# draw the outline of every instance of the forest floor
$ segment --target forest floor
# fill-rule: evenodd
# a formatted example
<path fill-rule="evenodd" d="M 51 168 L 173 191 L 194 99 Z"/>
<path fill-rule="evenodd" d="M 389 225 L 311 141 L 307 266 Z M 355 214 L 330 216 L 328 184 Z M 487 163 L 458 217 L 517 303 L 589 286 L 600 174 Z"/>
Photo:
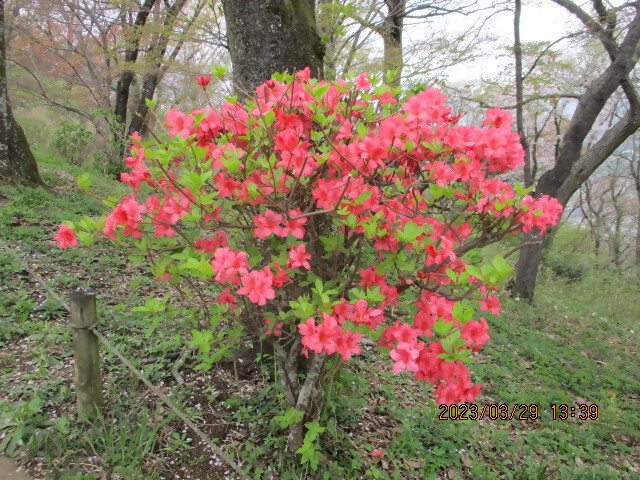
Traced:
<path fill-rule="evenodd" d="M 587 266 L 583 269 L 557 267 L 565 247 L 576 242 L 556 239 L 555 276 L 548 267 L 542 275 L 535 306 L 505 297 L 502 317 L 488 316 L 491 338 L 472 367 L 475 381 L 484 385 L 476 406 L 491 406 L 482 420 L 440 419 L 456 413 L 433 405 L 430 386 L 391 371 L 391 364 L 367 347 L 357 362 L 346 363 L 333 380 L 332 401 L 321 411 L 320 422 L 326 429 L 320 437 L 317 471 L 285 451 L 284 432 L 275 417 L 285 413 L 284 401 L 272 376 L 273 358 L 241 354 L 236 363 L 222 362 L 207 370 L 198 369 L 200 356 L 186 344 L 198 322 L 179 301 L 169 313 L 144 308 L 146 296 L 161 298 L 169 292 L 140 266 L 110 252 L 107 243 L 98 242 L 91 247 L 59 250 L 52 238 L 62 221 L 105 212 L 100 203 L 71 189 L 80 170 L 43 159 L 40 163 L 49 190 L 0 185 L 0 452 L 12 457 L 36 479 L 198 479 L 235 478 L 233 472 L 108 350 L 101 350 L 106 416 L 89 424 L 76 419 L 73 379 L 73 360 L 67 311 L 51 292 L 65 297 L 69 291 L 84 287 L 97 293 L 101 332 L 165 394 L 170 396 L 199 427 L 257 479 L 373 478 L 410 479 L 640 479 L 640 349 L 638 340 L 640 311 L 637 278 Z M 94 188 L 113 194 L 120 190 L 119 183 L 99 178 Z M 500 419 L 504 408 L 515 414 L 513 419 Z M 372 450 L 384 450 L 384 457 L 371 456 Z"/>

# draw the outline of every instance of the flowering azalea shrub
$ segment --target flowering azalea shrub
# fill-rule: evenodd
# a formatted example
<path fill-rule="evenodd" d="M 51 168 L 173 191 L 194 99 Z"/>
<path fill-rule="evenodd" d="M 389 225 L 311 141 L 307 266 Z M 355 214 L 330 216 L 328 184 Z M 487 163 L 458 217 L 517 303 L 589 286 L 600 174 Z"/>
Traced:
<path fill-rule="evenodd" d="M 524 164 L 518 135 L 510 129 L 511 115 L 499 109 L 489 109 L 481 126 L 461 125 L 441 92 L 432 87 L 398 104 L 396 92 L 366 75 L 330 83 L 310 79 L 307 69 L 294 75 L 277 75 L 256 89 L 255 97 L 243 104 L 231 99 L 218 109 L 204 108 L 187 113 L 172 109 L 166 114 L 166 134 L 147 142 L 136 136 L 122 181 L 131 185 L 131 195 L 113 201 L 113 210 L 102 222 L 84 221 L 62 225 L 56 237 L 60 247 L 76 244 L 76 233 L 83 244 L 98 230 L 111 239 L 135 244 L 158 278 L 177 284 L 188 280 L 206 288 L 208 302 L 214 309 L 213 334 L 240 327 L 245 334 L 260 334 L 274 346 L 283 396 L 294 410 L 307 414 L 321 389 L 325 364 L 331 355 L 345 361 L 357 359 L 366 335 L 389 357 L 394 373 L 406 372 L 433 385 L 437 404 L 473 401 L 482 386 L 474 384 L 466 364 L 489 338 L 488 326 L 480 311 L 500 313 L 494 286 L 510 272 L 502 256 L 483 264 L 479 248 L 518 231 L 545 230 L 559 220 L 562 206 L 552 197 L 533 198 L 519 185 L 512 186 L 496 176 Z M 301 417 L 294 415 L 289 440 L 303 452 Z M 208 82 L 200 78 L 197 82 L 205 89 Z"/>

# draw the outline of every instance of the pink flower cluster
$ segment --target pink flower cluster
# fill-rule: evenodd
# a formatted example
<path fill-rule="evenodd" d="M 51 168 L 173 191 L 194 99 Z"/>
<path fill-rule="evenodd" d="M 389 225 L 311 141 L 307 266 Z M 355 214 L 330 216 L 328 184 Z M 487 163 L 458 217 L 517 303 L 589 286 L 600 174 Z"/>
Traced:
<path fill-rule="evenodd" d="M 299 335 L 305 353 L 339 354 L 345 361 L 361 352 L 360 342 L 366 332 L 376 331 L 380 346 L 388 348 L 394 372 L 410 371 L 418 379 L 433 383 L 438 403 L 471 401 L 479 391 L 462 360 L 448 361 L 445 357 L 476 351 L 489 339 L 487 322 L 483 319 L 459 322 L 454 314 L 456 299 L 441 292 L 457 288 L 456 278 L 463 275 L 470 263 L 461 256 L 465 246 L 480 234 L 544 231 L 559 220 L 562 208 L 556 199 L 518 196 L 511 185 L 495 176 L 523 165 L 523 152 L 518 136 L 510 129 L 511 115 L 499 109 L 489 109 L 481 127 L 459 125 L 461 116 L 453 116 L 444 95 L 433 87 L 407 99 L 397 111 L 388 107 L 397 101 L 388 89 L 373 86 L 370 75 L 329 83 L 312 80 L 306 69 L 285 83 L 270 79 L 257 89 L 255 99 L 245 105 L 227 102 L 218 109 L 200 109 L 187 114 L 172 108 L 164 118 L 171 144 L 177 153 L 169 160 L 147 150 L 137 136 L 122 179 L 132 187 L 132 195 L 122 198 L 105 220 L 103 234 L 112 239 L 119 234 L 136 239 L 144 235 L 164 244 L 173 236 L 189 242 L 197 265 L 210 263 L 212 274 L 207 280 L 223 286 L 217 301 L 234 309 L 239 295 L 261 308 L 271 300 L 292 299 L 301 279 L 331 281 L 379 296 L 376 302 L 355 296 L 314 306 L 314 314 L 296 325 L 267 318 L 262 331 L 275 336 Z M 467 273 L 465 283 L 480 293 L 472 299 L 476 308 L 497 314 L 500 306 L 492 288 Z M 368 253 L 361 268 L 338 264 L 337 259 L 354 245 Z M 449 323 L 465 345 L 452 348 L 435 327 L 437 322 Z M 61 247 L 77 244 L 74 233 L 65 223 L 55 237 Z M 345 278 L 327 279 L 325 258 L 336 259 L 333 265 Z M 411 305 L 413 318 L 393 319 L 396 306 Z M 400 257 L 411 260 L 415 273 L 395 266 Z M 135 199 L 146 189 L 153 191 L 142 204 Z M 199 76 L 198 83 L 205 89 L 210 79 Z M 172 266 L 175 276 L 185 274 L 176 266 Z M 320 226 L 331 234 L 320 235 Z"/>

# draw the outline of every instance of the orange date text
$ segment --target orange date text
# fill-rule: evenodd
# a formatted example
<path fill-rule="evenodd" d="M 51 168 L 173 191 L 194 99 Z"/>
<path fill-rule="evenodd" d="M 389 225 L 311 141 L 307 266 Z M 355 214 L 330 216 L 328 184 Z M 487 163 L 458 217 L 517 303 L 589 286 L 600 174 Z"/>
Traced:
<path fill-rule="evenodd" d="M 486 404 L 482 405 L 472 404 L 444 404 L 439 406 L 440 411 L 439 420 L 481 420 L 485 419 L 494 420 L 537 420 L 539 415 L 539 407 L 535 404 L 517 404 L 513 405 L 501 404 Z"/>

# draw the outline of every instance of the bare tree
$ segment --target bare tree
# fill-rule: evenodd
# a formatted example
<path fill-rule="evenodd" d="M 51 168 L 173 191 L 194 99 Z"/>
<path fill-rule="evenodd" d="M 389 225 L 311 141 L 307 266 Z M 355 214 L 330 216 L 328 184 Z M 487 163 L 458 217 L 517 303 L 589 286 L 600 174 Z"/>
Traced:
<path fill-rule="evenodd" d="M 120 147 L 113 149 L 112 162 L 121 162 L 124 151 L 124 139 L 135 130 L 143 130 L 147 109 L 145 98 L 151 98 L 171 65 L 178 61 L 182 49 L 187 43 L 199 41 L 208 42 L 212 36 L 193 32 L 202 25 L 196 23 L 205 7 L 216 8 L 216 3 L 205 0 L 176 0 L 170 1 L 144 0 L 122 3 L 98 0 L 60 0 L 53 3 L 41 2 L 33 9 L 30 15 L 22 15 L 15 21 L 14 30 L 23 38 L 28 40 L 27 48 L 13 51 L 11 61 L 29 74 L 27 80 L 21 85 L 22 89 L 46 105 L 64 109 L 80 116 L 93 124 L 97 132 L 107 140 L 115 141 Z M 219 48 L 210 41 L 206 48 Z"/>
<path fill-rule="evenodd" d="M 631 146 L 627 151 L 629 155 L 625 155 L 625 159 L 630 177 L 636 197 L 636 202 L 637 204 L 635 210 L 636 219 L 635 240 L 635 265 L 638 269 L 638 275 L 640 275 L 640 134 L 635 134 L 631 140 Z"/>
<path fill-rule="evenodd" d="M 554 195 L 564 206 L 585 180 L 631 135 L 640 127 L 640 104 L 636 86 L 629 81 L 629 74 L 637 63 L 640 38 L 640 1 L 627 3 L 618 9 L 607 9 L 601 0 L 593 0 L 592 4 L 596 15 L 595 19 L 576 4 L 568 0 L 553 0 L 581 20 L 586 27 L 602 44 L 610 59 L 610 64 L 599 76 L 590 83 L 578 101 L 569 126 L 563 137 L 555 166 L 542 175 L 536 184 L 536 195 Z M 538 231 L 524 238 L 524 243 L 530 243 L 520 251 L 514 292 L 521 298 L 531 300 L 534 294 L 538 269 L 544 248 L 542 241 L 532 244 L 533 237 L 542 239 Z M 583 149 L 584 142 L 607 103 L 618 88 L 622 89 L 627 101 L 627 110 L 624 116 L 613 125 L 587 150 Z M 617 15 L 630 11 L 636 12 L 620 26 Z M 616 38 L 622 39 L 619 43 Z"/>
<path fill-rule="evenodd" d="M 0 175 L 18 178 L 35 185 L 42 184 L 36 161 L 30 149 L 22 128 L 18 125 L 13 116 L 10 104 L 7 85 L 6 54 L 5 33 L 4 0 L 0 0 Z"/>
<path fill-rule="evenodd" d="M 604 223 L 605 197 L 601 195 L 596 195 L 593 193 L 596 181 L 590 178 L 584 182 L 579 191 L 578 205 L 581 211 L 583 219 L 588 223 L 590 234 L 594 242 L 596 256 L 600 253 L 602 242 L 602 238 L 604 230 Z"/>
<path fill-rule="evenodd" d="M 440 1 L 425 2 L 414 0 L 361 0 L 353 2 L 346 2 L 339 0 L 320 0 L 320 26 L 326 36 L 328 57 L 326 63 L 329 71 L 336 71 L 335 64 L 341 61 L 345 66 L 343 74 L 352 67 L 355 56 L 373 41 L 373 34 L 382 40 L 383 47 L 382 70 L 387 73 L 386 82 L 393 86 L 400 85 L 403 70 L 406 66 L 408 57 L 418 50 L 421 63 L 439 63 L 435 66 L 416 68 L 414 73 L 432 68 L 439 70 L 469 58 L 471 47 L 475 44 L 478 37 L 477 29 L 471 27 L 466 34 L 451 40 L 434 35 L 417 42 L 411 50 L 402 42 L 408 26 L 427 23 L 437 18 L 452 14 L 469 15 L 480 10 L 475 0 Z"/>

